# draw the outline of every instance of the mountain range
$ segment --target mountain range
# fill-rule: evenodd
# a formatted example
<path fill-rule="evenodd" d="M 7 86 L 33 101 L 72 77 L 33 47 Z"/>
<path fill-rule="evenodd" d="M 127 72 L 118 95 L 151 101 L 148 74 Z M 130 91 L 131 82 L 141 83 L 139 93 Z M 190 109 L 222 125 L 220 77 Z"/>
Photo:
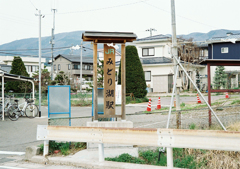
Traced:
<path fill-rule="evenodd" d="M 38 57 L 38 38 L 26 38 L 28 39 L 23 39 L 0 45 L 0 55 L 3 56 L 8 56 L 6 55 L 15 56 L 27 56 Z M 81 38 L 84 31 L 75 31 L 73 32 L 69 32 L 56 34 L 55 37 L 54 56 L 57 56 L 59 54 L 65 54 L 80 55 L 80 50 L 71 50 L 70 47 L 78 45 L 80 45 L 82 40 Z M 179 35 L 177 36 L 186 39 L 194 38 L 193 39 L 193 41 L 204 41 L 213 37 L 219 37 L 226 36 L 226 33 L 229 32 L 236 33 L 240 33 L 240 30 L 232 30 L 221 29 L 217 30 L 213 30 L 207 33 L 204 33 L 196 32 L 185 35 Z M 51 56 L 51 45 L 49 42 L 51 38 L 50 36 L 46 37 L 42 37 L 42 57 L 44 57 L 48 60 L 50 60 Z M 83 42 L 83 46 L 85 46 L 84 50 L 83 51 L 83 56 L 92 56 L 93 54 L 92 55 L 91 43 L 87 42 Z M 102 44 L 101 46 L 99 43 L 98 48 L 102 48 Z"/>

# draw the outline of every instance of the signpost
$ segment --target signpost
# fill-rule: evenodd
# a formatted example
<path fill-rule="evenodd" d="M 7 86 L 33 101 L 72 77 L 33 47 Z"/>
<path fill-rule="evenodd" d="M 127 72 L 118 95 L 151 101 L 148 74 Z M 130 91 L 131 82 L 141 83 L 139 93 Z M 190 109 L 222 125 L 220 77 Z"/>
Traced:
<path fill-rule="evenodd" d="M 122 121 L 126 121 L 125 103 L 126 101 L 125 97 L 126 93 L 126 89 L 125 55 L 125 43 L 134 41 L 138 37 L 134 33 L 130 32 L 103 32 L 87 31 L 82 34 L 83 41 L 88 41 L 93 42 L 93 89 L 94 93 L 93 100 L 93 106 L 94 122 L 98 121 L 98 118 L 113 118 L 120 117 Z M 104 105 L 103 114 L 99 114 L 98 107 L 98 101 L 97 78 L 97 46 L 98 42 L 104 44 L 104 94 L 103 92 L 104 98 Z M 115 44 L 121 44 L 121 97 L 118 97 L 117 102 L 121 101 L 121 115 L 116 115 L 115 107 L 116 103 L 115 74 Z"/>
<path fill-rule="evenodd" d="M 114 116 L 115 114 L 115 75 L 115 50 L 114 48 L 109 46 L 106 44 L 104 44 L 104 113 L 105 115 Z"/>

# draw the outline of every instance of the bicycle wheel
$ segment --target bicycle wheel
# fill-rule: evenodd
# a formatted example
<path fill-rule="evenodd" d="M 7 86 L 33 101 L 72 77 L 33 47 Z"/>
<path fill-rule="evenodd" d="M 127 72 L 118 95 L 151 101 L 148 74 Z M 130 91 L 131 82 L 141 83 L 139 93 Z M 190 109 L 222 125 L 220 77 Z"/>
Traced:
<path fill-rule="evenodd" d="M 14 105 L 13 105 L 9 107 L 7 111 L 8 111 L 8 116 L 11 121 L 15 121 L 18 120 L 19 116 L 18 114 L 17 107 Z"/>
<path fill-rule="evenodd" d="M 30 104 L 32 103 L 28 104 L 25 110 L 25 113 L 28 118 L 33 118 L 37 116 L 39 111 L 38 112 L 38 107 L 34 104 Z"/>

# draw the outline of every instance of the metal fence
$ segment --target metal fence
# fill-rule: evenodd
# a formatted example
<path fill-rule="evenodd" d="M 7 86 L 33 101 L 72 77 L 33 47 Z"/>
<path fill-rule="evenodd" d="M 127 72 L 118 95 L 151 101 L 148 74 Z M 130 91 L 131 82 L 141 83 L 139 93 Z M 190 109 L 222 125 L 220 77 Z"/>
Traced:
<path fill-rule="evenodd" d="M 210 129 L 217 129 L 221 130 L 222 129 L 220 125 L 214 115 L 210 112 L 211 118 L 209 118 L 209 108 L 202 108 L 200 109 L 193 109 L 177 111 L 172 111 L 169 128 L 178 129 L 176 128 L 183 129 L 197 129 L 201 130 Z M 167 121 L 168 117 L 168 111 L 160 111 L 158 112 L 152 112 L 148 113 L 142 112 L 131 114 L 126 114 L 126 121 L 133 121 L 134 128 L 166 128 Z M 235 105 L 235 106 L 213 107 L 214 111 L 225 127 L 240 121 L 240 105 Z M 92 116 L 86 117 L 74 117 L 70 118 L 71 122 L 71 126 L 86 126 L 87 121 L 92 121 Z M 56 118 L 54 119 L 49 119 L 49 125 L 53 125 L 64 126 L 68 125 L 69 118 Z M 122 119 L 116 119 L 119 121 Z"/>
<path fill-rule="evenodd" d="M 84 93 L 71 93 L 71 102 L 73 106 L 82 106 L 91 105 L 92 95 L 92 93 L 82 92 Z M 21 103 L 24 102 L 24 97 L 29 98 L 33 98 L 32 93 L 8 93 L 4 95 L 11 95 L 15 97 L 13 98 L 20 100 Z M 47 106 L 48 104 L 48 100 L 47 102 L 48 96 L 47 98 L 47 93 L 42 93 L 41 96 L 41 100 L 42 106 Z M 39 94 L 37 93 L 35 93 L 35 104 L 39 105 Z M 1 98 L 1 93 L 0 96 Z"/>

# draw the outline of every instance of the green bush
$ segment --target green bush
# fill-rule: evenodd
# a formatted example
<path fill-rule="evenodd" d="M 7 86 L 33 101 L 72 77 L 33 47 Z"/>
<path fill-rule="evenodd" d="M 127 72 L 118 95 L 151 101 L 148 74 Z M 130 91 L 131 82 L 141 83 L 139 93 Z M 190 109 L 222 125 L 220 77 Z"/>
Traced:
<path fill-rule="evenodd" d="M 140 61 L 137 50 L 135 46 L 127 46 L 126 49 L 126 93 L 133 93 L 135 98 L 143 98 L 146 96 L 147 92 L 146 88 L 147 88 L 146 84 L 145 77 L 141 62 Z M 121 63 L 120 61 L 119 69 L 118 80 L 118 84 L 121 84 Z"/>
<path fill-rule="evenodd" d="M 193 129 L 192 130 L 196 129 L 196 125 L 197 124 L 191 123 L 189 129 Z"/>
<path fill-rule="evenodd" d="M 183 101 L 180 105 L 181 107 L 185 107 L 185 103 Z"/>
<path fill-rule="evenodd" d="M 55 81 L 51 81 L 50 84 L 52 85 L 56 85 L 57 82 Z"/>
<path fill-rule="evenodd" d="M 132 163 L 141 164 L 145 164 L 144 160 L 142 160 L 138 158 L 132 156 L 127 153 L 123 153 L 125 154 L 121 154 L 120 156 L 113 158 L 105 158 L 105 160 L 110 161 L 123 162 Z"/>
<path fill-rule="evenodd" d="M 49 141 L 49 153 L 53 154 L 54 150 L 61 150 L 61 152 L 63 155 L 67 155 L 69 154 L 70 144 L 67 142 L 64 143 L 62 142 Z"/>
<path fill-rule="evenodd" d="M 16 81 L 7 81 L 5 88 L 6 91 L 12 90 L 16 93 L 24 93 L 29 92 L 30 89 L 31 91 L 31 86 L 32 86 L 30 82 Z M 14 56 L 10 73 L 12 74 L 25 76 L 28 77 L 29 77 L 29 75 L 26 70 L 26 68 L 20 56 Z"/>
<path fill-rule="evenodd" d="M 163 166 L 167 166 L 167 157 L 166 152 L 162 152 L 160 156 L 160 161 L 158 161 L 159 151 L 158 149 L 154 151 L 151 150 L 139 152 L 139 158 L 134 157 L 128 154 L 123 154 L 117 157 L 113 158 L 105 158 L 105 160 L 109 161 L 124 162 L 142 164 L 154 165 Z M 207 162 L 203 160 L 198 162 L 194 159 L 196 159 L 196 156 L 194 155 L 189 155 L 185 153 L 185 149 L 181 148 L 173 148 L 173 154 L 174 162 L 173 160 L 174 167 L 184 168 L 188 168 L 193 169 L 202 167 L 206 166 Z M 203 152 L 201 153 L 205 153 L 207 152 Z"/>

